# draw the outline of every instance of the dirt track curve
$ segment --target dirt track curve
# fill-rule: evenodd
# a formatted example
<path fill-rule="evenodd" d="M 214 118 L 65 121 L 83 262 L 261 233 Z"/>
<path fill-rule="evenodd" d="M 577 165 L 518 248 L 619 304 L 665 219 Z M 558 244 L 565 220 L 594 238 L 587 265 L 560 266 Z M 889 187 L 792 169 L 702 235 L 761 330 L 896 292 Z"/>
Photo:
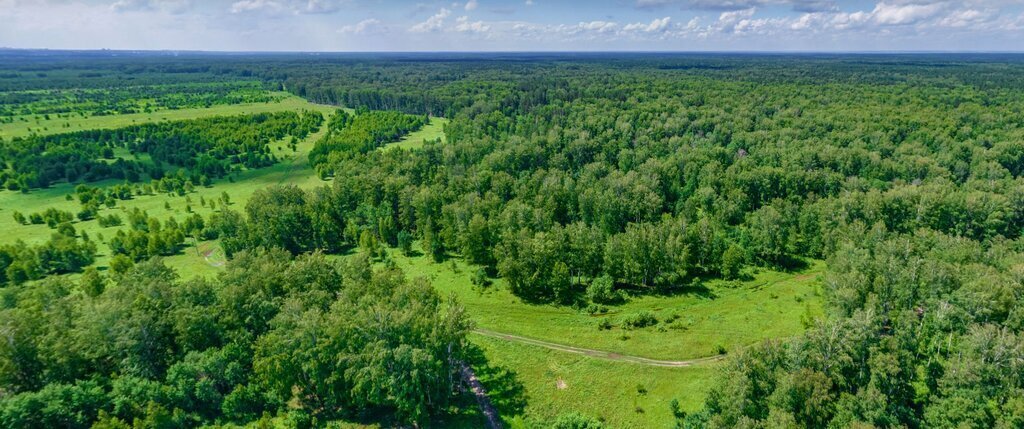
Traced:
<path fill-rule="evenodd" d="M 620 362 L 626 362 L 650 366 L 665 367 L 688 367 L 722 360 L 726 355 L 719 355 L 695 359 L 674 361 L 652 359 L 636 356 L 624 355 L 616 353 L 570 346 L 509 334 L 501 333 L 485 329 L 474 329 L 474 333 L 484 336 L 524 344 L 532 345 L 562 352 L 578 354 L 594 358 Z"/>

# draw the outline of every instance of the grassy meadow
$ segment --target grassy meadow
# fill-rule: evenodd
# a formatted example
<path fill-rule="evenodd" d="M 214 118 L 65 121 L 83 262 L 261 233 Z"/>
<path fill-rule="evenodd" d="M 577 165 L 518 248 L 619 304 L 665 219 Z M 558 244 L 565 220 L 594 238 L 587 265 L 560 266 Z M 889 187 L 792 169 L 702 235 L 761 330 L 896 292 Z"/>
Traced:
<path fill-rule="evenodd" d="M 444 127 L 448 122 L 448 118 L 432 117 L 429 124 L 426 125 L 418 131 L 410 133 L 399 141 L 382 147 L 381 150 L 410 149 L 417 149 L 423 146 L 424 141 L 432 141 L 440 138 L 443 144 L 446 138 L 444 134 Z"/>
<path fill-rule="evenodd" d="M 716 363 L 686 368 L 665 368 L 645 366 L 629 363 L 607 361 L 530 346 L 511 343 L 474 334 L 471 338 L 486 358 L 486 365 L 476 365 L 477 375 L 489 390 L 489 395 L 509 428 L 528 427 L 527 422 L 550 419 L 569 412 L 575 411 L 604 420 L 613 428 L 673 428 L 675 418 L 672 414 L 670 403 L 676 399 L 681 410 L 689 412 L 699 409 L 716 370 Z"/>

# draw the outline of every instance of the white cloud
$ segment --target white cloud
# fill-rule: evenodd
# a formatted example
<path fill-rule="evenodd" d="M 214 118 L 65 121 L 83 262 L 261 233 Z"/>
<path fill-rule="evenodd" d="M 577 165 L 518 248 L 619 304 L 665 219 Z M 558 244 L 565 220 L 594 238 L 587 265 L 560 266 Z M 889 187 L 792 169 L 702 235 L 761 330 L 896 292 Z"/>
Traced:
<path fill-rule="evenodd" d="M 341 33 L 362 35 L 363 34 L 370 34 L 383 32 L 384 29 L 380 20 L 375 19 L 367 19 L 353 25 L 348 25 L 344 26 L 337 31 Z"/>
<path fill-rule="evenodd" d="M 991 19 L 991 14 L 986 12 L 973 9 L 969 9 L 965 10 L 958 10 L 951 13 L 940 20 L 939 25 L 948 27 L 961 28 L 984 23 Z"/>
<path fill-rule="evenodd" d="M 471 0 L 467 1 L 464 7 L 465 11 L 472 11 L 478 8 L 479 5 L 477 0 Z"/>
<path fill-rule="evenodd" d="M 462 16 L 457 18 L 455 27 L 452 27 L 454 31 L 462 33 L 484 33 L 490 30 L 490 26 L 481 21 L 470 22 L 468 16 Z"/>
<path fill-rule="evenodd" d="M 943 9 L 944 3 L 920 4 L 915 3 L 901 4 L 895 4 L 882 2 L 877 4 L 872 14 L 875 21 L 881 24 L 892 25 L 900 25 L 913 24 L 925 19 L 933 17 Z"/>
<path fill-rule="evenodd" d="M 434 32 L 439 31 L 443 29 L 445 20 L 451 15 L 451 11 L 446 8 L 442 8 L 440 11 L 423 22 L 416 24 L 409 28 L 409 31 L 417 33 Z"/>
<path fill-rule="evenodd" d="M 601 33 L 609 33 L 614 31 L 618 28 L 618 24 L 614 22 L 604 21 L 592 21 L 588 22 L 581 22 L 577 25 L 578 29 L 585 31 Z"/>
<path fill-rule="evenodd" d="M 734 24 L 744 19 L 752 17 L 756 12 L 756 8 L 751 7 L 746 9 L 724 12 L 720 14 L 719 19 L 720 23 L 729 25 Z"/>
<path fill-rule="evenodd" d="M 670 24 L 671 18 L 669 17 L 665 17 L 660 19 L 653 19 L 649 24 L 639 23 L 635 23 L 629 24 L 624 27 L 624 31 L 636 31 L 650 33 L 662 32 L 666 30 Z"/>
<path fill-rule="evenodd" d="M 242 0 L 233 2 L 230 9 L 232 13 L 236 14 L 250 12 L 262 11 L 279 12 L 284 10 L 284 6 L 279 2 L 272 0 Z"/>

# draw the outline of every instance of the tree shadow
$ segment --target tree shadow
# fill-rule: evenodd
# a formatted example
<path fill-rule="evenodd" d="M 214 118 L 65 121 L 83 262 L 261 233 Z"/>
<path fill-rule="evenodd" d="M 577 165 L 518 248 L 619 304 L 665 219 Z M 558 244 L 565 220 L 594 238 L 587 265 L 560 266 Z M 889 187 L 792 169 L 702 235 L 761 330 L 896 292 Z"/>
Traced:
<path fill-rule="evenodd" d="M 806 270 L 810 265 L 805 259 L 789 255 L 787 255 L 779 259 L 775 268 L 787 273 L 797 273 Z"/>
<path fill-rule="evenodd" d="M 705 284 L 709 281 L 720 277 L 706 275 L 704 276 L 691 276 L 678 282 L 678 283 L 669 287 L 646 287 L 627 284 L 617 284 L 616 288 L 627 292 L 630 297 L 638 296 L 671 297 L 689 295 L 695 296 L 707 299 L 714 299 L 719 296 L 710 288 Z"/>
<path fill-rule="evenodd" d="M 466 361 L 473 369 L 477 377 L 483 385 L 492 404 L 497 410 L 500 416 L 504 418 L 522 415 L 528 402 L 525 386 L 519 379 L 518 373 L 510 368 L 489 363 L 483 352 L 479 347 L 471 345 L 467 353 Z"/>

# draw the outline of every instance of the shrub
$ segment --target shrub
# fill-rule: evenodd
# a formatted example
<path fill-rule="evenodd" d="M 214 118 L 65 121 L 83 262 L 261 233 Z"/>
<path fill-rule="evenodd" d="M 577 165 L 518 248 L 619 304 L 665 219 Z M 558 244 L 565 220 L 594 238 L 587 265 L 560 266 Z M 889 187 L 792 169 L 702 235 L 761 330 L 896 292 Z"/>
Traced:
<path fill-rule="evenodd" d="M 107 216 L 100 216 L 98 219 L 98 224 L 104 228 L 118 226 L 122 225 L 122 221 L 121 217 L 116 214 L 111 214 Z"/>
<path fill-rule="evenodd" d="M 109 267 L 111 271 L 117 274 L 122 274 L 128 271 L 134 265 L 134 261 L 126 255 L 122 254 L 117 254 L 112 257 L 109 264 Z"/>
<path fill-rule="evenodd" d="M 648 311 L 642 311 L 637 313 L 631 314 L 625 317 L 622 322 L 623 327 L 630 329 L 639 329 L 655 325 L 659 322 L 654 314 Z"/>
<path fill-rule="evenodd" d="M 471 278 L 471 281 L 474 286 L 482 289 L 487 287 L 491 285 L 491 282 L 487 275 L 485 268 L 479 266 L 474 272 Z"/>
<path fill-rule="evenodd" d="M 609 276 L 606 275 L 595 278 L 587 288 L 587 295 L 588 299 L 595 303 L 606 304 L 621 302 L 623 299 L 621 292 L 614 289 L 614 280 Z"/>

